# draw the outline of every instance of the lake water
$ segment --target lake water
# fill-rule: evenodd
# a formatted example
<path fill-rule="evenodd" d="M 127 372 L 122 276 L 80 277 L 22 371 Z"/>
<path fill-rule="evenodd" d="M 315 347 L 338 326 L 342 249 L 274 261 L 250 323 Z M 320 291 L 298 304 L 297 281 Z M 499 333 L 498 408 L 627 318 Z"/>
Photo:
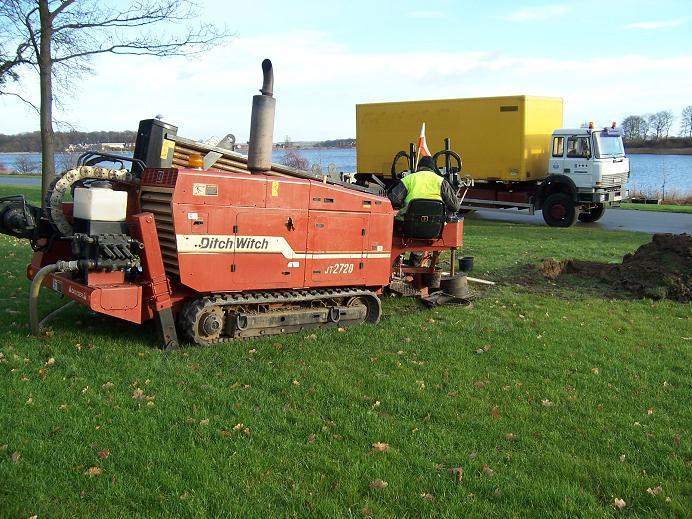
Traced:
<path fill-rule="evenodd" d="M 692 155 L 629 155 L 631 171 L 628 189 L 650 193 L 661 192 L 665 183 L 665 191 L 669 193 L 675 191 L 681 193 L 692 191 Z M 299 150 L 300 154 L 312 164 L 318 165 L 323 172 L 327 172 L 329 165 L 334 164 L 337 172 L 352 172 L 356 170 L 356 153 L 354 148 L 316 148 Z M 11 171 L 18 168 L 27 163 L 34 164 L 38 170 L 41 156 L 37 153 L 0 153 L 0 173 L 4 170 Z M 41 180 L 34 178 L 18 178 L 14 176 L 0 176 L 0 183 L 20 185 L 27 184 L 39 184 Z M 273 153 L 273 161 L 279 163 L 285 151 L 276 149 Z M 67 158 L 58 153 L 56 164 L 66 163 Z"/>

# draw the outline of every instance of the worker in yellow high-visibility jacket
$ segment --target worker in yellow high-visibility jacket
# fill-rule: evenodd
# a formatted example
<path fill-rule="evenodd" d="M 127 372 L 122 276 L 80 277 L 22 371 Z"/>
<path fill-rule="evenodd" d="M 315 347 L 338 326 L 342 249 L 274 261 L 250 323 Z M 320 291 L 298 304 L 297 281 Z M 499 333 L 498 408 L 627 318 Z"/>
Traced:
<path fill-rule="evenodd" d="M 451 185 L 441 176 L 435 172 L 435 164 L 430 156 L 422 156 L 419 161 L 417 171 L 404 177 L 392 187 L 388 195 L 393 207 L 400 210 L 396 219 L 402 219 L 411 200 L 417 199 L 436 200 L 443 201 L 448 212 L 456 213 L 460 207 L 460 201 Z"/>
<path fill-rule="evenodd" d="M 393 207 L 400 210 L 396 217 L 397 221 L 402 221 L 406 212 L 409 203 L 415 199 L 438 200 L 442 201 L 450 213 L 458 213 L 460 206 L 460 201 L 450 183 L 435 171 L 435 164 L 430 156 L 424 156 L 420 158 L 416 173 L 408 174 L 395 184 L 388 194 Z M 424 260 L 424 254 L 420 252 L 411 252 L 407 265 L 420 266 Z"/>

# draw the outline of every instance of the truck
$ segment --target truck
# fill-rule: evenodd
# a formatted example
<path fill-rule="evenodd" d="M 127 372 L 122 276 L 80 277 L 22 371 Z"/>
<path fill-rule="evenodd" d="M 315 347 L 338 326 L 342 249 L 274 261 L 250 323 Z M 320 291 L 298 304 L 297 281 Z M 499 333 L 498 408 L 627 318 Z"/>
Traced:
<path fill-rule="evenodd" d="M 356 108 L 357 168 L 359 176 L 372 175 L 388 184 L 399 175 L 392 160 L 406 153 L 401 151 L 420 130 L 423 122 L 427 128 L 426 140 L 432 147 L 446 139 L 460 154 L 459 171 L 444 171 L 463 197 L 461 209 L 465 211 L 481 208 L 495 210 L 518 209 L 532 214 L 540 210 L 547 225 L 567 228 L 578 220 L 585 223 L 599 221 L 608 206 L 616 205 L 627 195 L 625 190 L 629 175 L 629 159 L 625 156 L 621 129 L 614 124 L 599 129 L 591 123 L 582 128 L 563 128 L 563 99 L 521 95 L 514 96 L 358 104 Z"/>

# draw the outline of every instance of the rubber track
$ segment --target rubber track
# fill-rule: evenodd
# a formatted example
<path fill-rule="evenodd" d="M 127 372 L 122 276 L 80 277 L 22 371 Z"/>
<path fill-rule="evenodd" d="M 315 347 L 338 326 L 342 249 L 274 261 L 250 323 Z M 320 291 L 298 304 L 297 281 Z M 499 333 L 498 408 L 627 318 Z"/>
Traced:
<path fill-rule="evenodd" d="M 178 326 L 188 340 L 195 343 L 206 345 L 230 342 L 239 339 L 231 337 L 221 337 L 209 340 L 200 338 L 197 333 L 196 323 L 200 313 L 210 306 L 218 306 L 222 307 L 247 305 L 253 304 L 288 303 L 303 303 L 335 298 L 346 298 L 367 296 L 376 299 L 379 307 L 379 299 L 374 292 L 360 288 L 338 288 L 334 289 L 320 289 L 299 291 L 247 292 L 209 295 L 189 301 L 185 306 L 179 317 Z M 379 316 L 375 322 L 379 321 Z"/>

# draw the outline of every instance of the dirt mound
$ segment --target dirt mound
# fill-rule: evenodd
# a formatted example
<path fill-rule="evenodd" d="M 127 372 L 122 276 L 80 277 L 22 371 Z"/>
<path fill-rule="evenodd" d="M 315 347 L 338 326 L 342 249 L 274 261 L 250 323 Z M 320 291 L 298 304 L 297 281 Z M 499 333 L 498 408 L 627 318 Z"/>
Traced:
<path fill-rule="evenodd" d="M 681 302 L 688 302 L 692 300 L 692 236 L 687 234 L 656 234 L 650 243 L 643 245 L 633 254 L 625 255 L 621 264 L 608 264 L 571 260 L 558 261 L 547 259 L 542 261 L 538 267 L 539 272 L 550 279 L 556 279 L 564 274 L 573 274 L 602 280 L 614 288 L 628 291 L 638 296 L 656 299 L 669 299 Z"/>

